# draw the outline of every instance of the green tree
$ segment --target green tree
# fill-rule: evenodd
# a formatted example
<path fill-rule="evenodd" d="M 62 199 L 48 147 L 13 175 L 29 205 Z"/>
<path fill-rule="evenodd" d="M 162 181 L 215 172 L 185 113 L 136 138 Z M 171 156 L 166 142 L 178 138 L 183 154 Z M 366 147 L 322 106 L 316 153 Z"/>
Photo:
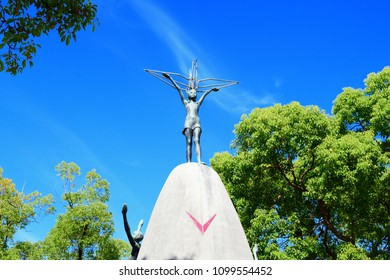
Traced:
<path fill-rule="evenodd" d="M 114 226 L 112 218 L 112 214 L 108 209 L 107 203 L 110 197 L 109 188 L 109 183 L 104 179 L 94 170 L 89 171 L 86 175 L 86 182 L 80 188 L 76 189 L 76 180 L 80 173 L 80 168 L 74 163 L 61 162 L 56 168 L 58 175 L 64 182 L 63 186 L 64 192 L 62 198 L 67 212 L 58 215 L 56 223 L 47 236 L 44 241 L 44 248 L 45 258 L 52 259 L 84 260 L 89 259 L 119 259 L 125 257 L 130 251 L 130 247 L 127 243 L 111 238 L 114 231 Z"/>
<path fill-rule="evenodd" d="M 3 171 L 0 167 L 0 250 L 0 259 L 19 259 L 22 251 L 22 244 L 18 243 L 14 244 L 14 236 L 18 229 L 25 229 L 28 224 L 38 221 L 40 215 L 45 214 L 50 214 L 55 211 L 53 204 L 54 199 L 52 195 L 43 196 L 37 192 L 33 192 L 29 194 L 25 194 L 16 190 L 15 185 L 11 179 L 5 178 L 3 176 Z"/>
<path fill-rule="evenodd" d="M 359 132 L 370 131 L 374 134 L 376 140 L 381 143 L 382 150 L 390 158 L 390 71 L 390 67 L 386 67 L 378 73 L 370 73 L 364 81 L 366 87 L 363 89 L 355 89 L 350 87 L 344 88 L 342 93 L 338 96 L 334 102 L 333 112 L 336 116 L 340 125 L 340 133 L 344 134 L 353 131 Z"/>
<path fill-rule="evenodd" d="M 43 242 L 41 241 L 36 242 L 22 241 L 17 241 L 13 247 L 9 249 L 8 253 L 8 257 L 9 259 L 18 260 L 42 260 L 44 257 L 43 246 Z"/>
<path fill-rule="evenodd" d="M 258 244 L 259 249 L 258 258 L 266 259 L 389 259 L 390 209 L 390 177 L 388 149 L 388 122 L 383 124 L 387 117 L 380 112 L 379 108 L 386 109 L 389 103 L 388 67 L 381 72 L 367 76 L 365 90 L 345 89 L 336 99 L 333 111 L 335 115 L 331 117 L 315 106 L 301 106 L 297 101 L 284 106 L 278 105 L 267 108 L 253 110 L 249 116 L 244 115 L 240 123 L 235 126 L 236 139 L 232 143 L 236 155 L 217 153 L 211 161 L 212 166 L 220 175 L 235 205 L 251 245 Z"/>
<path fill-rule="evenodd" d="M 26 67 L 27 63 L 32 66 L 32 59 L 40 46 L 34 39 L 44 34 L 48 35 L 52 30 L 56 30 L 60 37 L 61 41 L 68 45 L 71 40 L 76 40 L 76 35 L 81 29 L 85 29 L 89 24 L 94 31 L 97 22 L 96 16 L 97 12 L 97 5 L 93 4 L 90 0 L 0 0 L 0 48 L 5 50 L 0 56 L 0 71 L 4 70 L 14 75 L 21 72 Z"/>

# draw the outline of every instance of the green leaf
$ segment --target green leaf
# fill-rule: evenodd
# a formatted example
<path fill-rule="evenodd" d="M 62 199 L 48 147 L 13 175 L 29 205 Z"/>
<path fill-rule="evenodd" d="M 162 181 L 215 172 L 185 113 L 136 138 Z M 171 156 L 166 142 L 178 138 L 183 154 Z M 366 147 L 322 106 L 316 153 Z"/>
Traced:
<path fill-rule="evenodd" d="M 8 1 L 8 5 L 2 7 L 3 22 L 0 26 L 0 34 L 3 36 L 0 43 L 0 49 L 4 51 L 0 56 L 10 52 L 18 59 L 8 59 L 3 60 L 3 65 L 0 69 L 15 75 L 22 72 L 25 67 L 24 56 L 23 54 L 31 43 L 29 41 L 31 37 L 38 37 L 44 34 L 48 35 L 53 30 L 57 29 L 61 41 L 68 45 L 72 39 L 76 40 L 76 33 L 80 31 L 80 25 L 84 28 L 88 25 L 92 25 L 94 31 L 96 22 L 98 22 L 96 15 L 97 6 L 88 0 L 67 1 L 55 1 L 51 4 L 44 4 L 41 0 L 35 1 L 28 1 L 23 0 L 19 1 Z M 36 50 L 28 50 L 31 54 L 35 54 Z M 49 9 L 47 5 L 51 5 Z"/>
<path fill-rule="evenodd" d="M 71 35 L 67 35 L 69 36 L 66 36 L 66 45 L 69 45 L 71 40 Z"/>

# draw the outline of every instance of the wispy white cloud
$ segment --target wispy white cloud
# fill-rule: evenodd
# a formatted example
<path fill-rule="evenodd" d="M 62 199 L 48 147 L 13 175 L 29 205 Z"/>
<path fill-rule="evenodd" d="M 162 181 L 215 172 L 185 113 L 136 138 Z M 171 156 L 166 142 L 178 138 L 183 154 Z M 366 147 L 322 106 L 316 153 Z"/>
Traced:
<path fill-rule="evenodd" d="M 40 240 L 36 235 L 31 233 L 24 229 L 17 231 L 14 237 L 14 240 L 17 241 L 23 241 L 36 242 Z"/>
<path fill-rule="evenodd" d="M 145 0 L 140 1 L 136 0 L 129 0 L 129 2 L 142 18 L 157 35 L 168 45 L 175 55 L 179 68 L 182 72 L 187 73 L 189 66 L 189 62 L 197 56 L 195 55 L 201 51 L 197 44 L 178 23 L 161 8 L 153 4 L 149 1 Z"/>
<path fill-rule="evenodd" d="M 274 87 L 278 89 L 279 88 L 283 85 L 283 80 L 280 78 L 274 78 Z"/>
<path fill-rule="evenodd" d="M 161 40 L 167 44 L 175 56 L 179 68 L 183 74 L 188 73 L 191 60 L 198 57 L 207 57 L 208 64 L 212 65 L 211 57 L 207 55 L 206 51 L 199 47 L 199 45 L 182 26 L 174 20 L 174 18 L 167 13 L 160 7 L 147 0 L 128 0 L 130 5 L 134 8 L 153 31 Z M 210 98 L 223 109 L 231 113 L 237 114 L 245 113 L 257 106 L 271 105 L 274 101 L 271 94 L 255 95 L 247 91 L 228 88 L 221 90 L 224 94 L 214 94 Z M 206 65 L 202 64 L 201 74 L 201 78 L 212 77 L 225 79 L 230 79 L 230 77 L 216 77 Z M 275 81 L 275 85 L 280 83 Z"/>
<path fill-rule="evenodd" d="M 95 168 L 105 173 L 110 173 L 107 167 L 98 155 L 87 142 L 83 140 L 82 136 L 72 130 L 56 119 L 54 115 L 49 113 L 43 106 L 36 102 L 26 94 L 20 95 L 18 106 L 14 108 L 15 114 L 21 114 L 17 111 L 21 111 L 28 126 L 34 124 L 38 134 L 33 136 L 34 140 L 38 138 L 51 139 L 49 144 L 53 144 L 56 149 L 47 150 L 45 145 L 39 142 L 32 145 L 22 144 L 19 152 L 23 155 L 23 160 L 34 170 L 35 174 L 39 174 L 40 182 L 48 182 L 44 185 L 49 188 L 54 188 L 57 181 L 53 165 L 49 170 L 46 165 L 53 160 L 58 160 L 55 164 L 59 163 L 60 160 L 67 160 L 72 161 L 72 158 L 63 159 L 64 155 L 68 154 L 85 160 L 89 164 Z M 32 186 L 27 178 L 26 180 L 26 193 L 39 186 Z M 42 158 L 37 165 L 37 157 Z"/>
<path fill-rule="evenodd" d="M 227 91 L 220 95 L 218 93 L 213 95 L 210 99 L 217 103 L 220 107 L 229 112 L 233 114 L 239 114 L 248 113 L 255 107 L 260 107 L 272 104 L 276 103 L 275 102 L 273 95 L 268 93 L 264 93 L 257 96 L 247 91 L 237 90 L 231 90 Z"/>

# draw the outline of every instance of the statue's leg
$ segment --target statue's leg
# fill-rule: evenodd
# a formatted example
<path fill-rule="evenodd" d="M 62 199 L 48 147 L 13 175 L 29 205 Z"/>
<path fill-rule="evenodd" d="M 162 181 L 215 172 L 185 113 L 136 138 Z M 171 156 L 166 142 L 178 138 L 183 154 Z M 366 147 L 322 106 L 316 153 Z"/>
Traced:
<path fill-rule="evenodd" d="M 193 134 L 194 142 L 195 146 L 195 150 L 197 155 L 197 159 L 198 163 L 201 163 L 201 148 L 200 143 L 201 129 L 200 127 L 196 127 L 195 129 L 194 127 Z"/>
<path fill-rule="evenodd" d="M 192 156 L 192 139 L 193 133 L 192 129 L 188 128 L 187 127 L 184 131 L 184 134 L 186 138 L 186 158 L 187 162 L 191 162 Z"/>

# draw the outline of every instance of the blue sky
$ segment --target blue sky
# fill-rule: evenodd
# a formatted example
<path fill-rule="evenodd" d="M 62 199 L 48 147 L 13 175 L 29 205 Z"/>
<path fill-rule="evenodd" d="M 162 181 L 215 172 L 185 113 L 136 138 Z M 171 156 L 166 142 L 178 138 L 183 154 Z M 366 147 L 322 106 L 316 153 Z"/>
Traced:
<path fill-rule="evenodd" d="M 28 193 L 37 190 L 44 195 L 54 194 L 58 213 L 64 212 L 61 202 L 62 187 L 54 169 L 60 161 L 73 161 L 81 167 L 82 175 L 93 168 L 110 182 L 111 197 L 109 207 L 113 214 L 116 230 L 115 237 L 126 240 L 121 218 L 121 205 L 128 203 L 130 225 L 134 231 L 142 217 L 147 224 L 158 195 L 171 170 L 185 161 L 185 140 L 181 132 L 184 123 L 185 111 L 176 91 L 145 72 L 145 68 L 188 74 L 192 59 L 198 58 L 199 78 L 212 77 L 237 80 L 240 84 L 211 93 L 201 107 L 203 160 L 208 164 L 215 152 L 229 151 L 234 135 L 232 131 L 242 115 L 257 107 L 264 107 L 297 101 L 304 105 L 317 105 L 330 113 L 333 99 L 347 86 L 361 88 L 368 73 L 380 71 L 390 63 L 389 1 L 385 0 L 335 1 L 254 1 L 215 1 L 109 0 L 93 0 L 98 4 L 100 25 L 95 32 L 86 31 L 78 34 L 77 41 L 65 47 L 54 32 L 37 40 L 42 46 L 34 60 L 34 65 L 15 77 L 0 72 L 0 165 L 4 170 L 4 177 L 13 179 L 18 189 Z M 17 234 L 17 240 L 42 240 L 55 223 L 56 214 L 44 218 Z"/>

